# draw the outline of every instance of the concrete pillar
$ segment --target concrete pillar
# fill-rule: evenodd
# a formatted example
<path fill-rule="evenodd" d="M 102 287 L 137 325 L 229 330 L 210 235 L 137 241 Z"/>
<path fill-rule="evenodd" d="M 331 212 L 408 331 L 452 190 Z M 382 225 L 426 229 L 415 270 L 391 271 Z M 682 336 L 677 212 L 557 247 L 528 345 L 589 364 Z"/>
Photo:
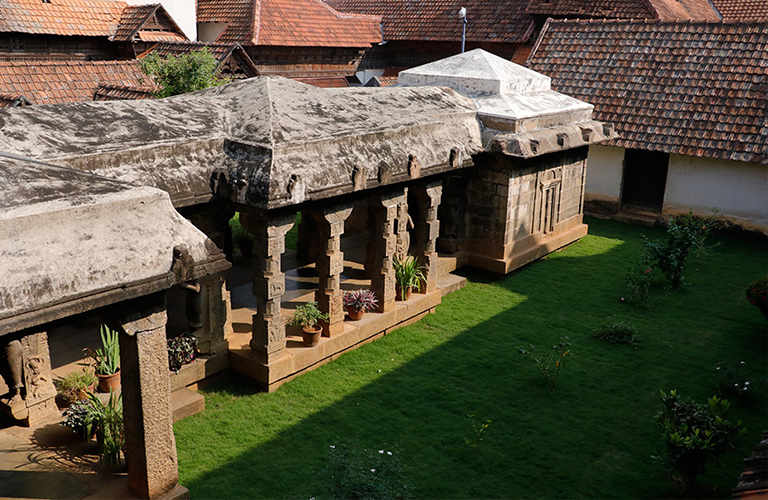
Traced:
<path fill-rule="evenodd" d="M 405 203 L 407 207 L 407 197 L 405 189 L 390 193 L 375 195 L 370 198 L 370 204 L 373 218 L 372 233 L 369 240 L 372 258 L 371 268 L 371 287 L 378 300 L 378 311 L 386 312 L 392 309 L 395 303 L 395 275 L 393 263 L 397 242 L 395 231 L 395 221 L 397 220 L 399 205 Z"/>
<path fill-rule="evenodd" d="M 438 254 L 436 248 L 436 242 L 439 235 L 440 223 L 437 215 L 442 193 L 442 183 L 438 180 L 425 185 L 411 187 L 418 201 L 419 215 L 415 225 L 417 243 L 416 248 L 416 255 L 420 265 L 424 268 L 423 273 L 426 279 L 426 283 L 422 288 L 423 293 L 434 291 L 437 287 L 437 283 L 439 276 Z"/>
<path fill-rule="evenodd" d="M 104 319 L 119 331 L 121 367 L 121 379 L 125 433 L 125 455 L 128 466 L 128 484 L 130 491 L 142 498 L 153 499 L 163 496 L 174 490 L 174 497 L 179 495 L 178 476 L 177 456 L 172 424 L 172 409 L 166 337 L 166 314 L 164 293 L 157 293 L 149 296 L 122 303 Z"/>
<path fill-rule="evenodd" d="M 281 259 L 285 249 L 285 236 L 295 223 L 295 214 L 286 214 L 270 216 L 265 212 L 249 213 L 241 212 L 240 221 L 244 228 L 254 235 L 254 256 L 258 267 L 253 277 L 253 291 L 257 305 L 257 313 L 253 315 L 253 333 L 250 345 L 261 362 L 267 363 L 286 348 L 285 324 L 281 316 L 281 300 L 285 290 L 285 276 L 281 269 Z"/>
<path fill-rule="evenodd" d="M 200 279 L 202 310 L 202 328 L 194 333 L 198 340 L 198 351 L 202 354 L 216 354 L 227 351 L 228 345 L 227 336 L 232 332 L 231 313 L 231 306 L 229 292 L 226 288 L 225 279 L 223 273 L 217 273 Z"/>
<path fill-rule="evenodd" d="M 323 323 L 323 336 L 329 337 L 342 332 L 344 328 L 343 322 L 345 315 L 343 304 L 343 292 L 340 285 L 341 277 L 344 267 L 344 257 L 340 244 L 341 237 L 344 232 L 344 223 L 351 213 L 353 206 L 349 205 L 327 207 L 313 211 L 311 218 L 317 222 L 318 231 L 321 244 L 324 248 L 317 257 L 316 268 L 319 279 L 319 287 L 316 293 L 316 300 L 321 311 L 329 314 L 329 320 Z"/>

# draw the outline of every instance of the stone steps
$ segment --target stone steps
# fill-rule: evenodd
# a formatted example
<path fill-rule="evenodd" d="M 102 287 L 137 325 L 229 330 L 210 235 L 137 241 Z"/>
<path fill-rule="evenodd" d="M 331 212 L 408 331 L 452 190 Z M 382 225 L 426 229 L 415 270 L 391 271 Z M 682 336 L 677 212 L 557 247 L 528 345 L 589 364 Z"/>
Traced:
<path fill-rule="evenodd" d="M 441 290 L 443 297 L 451 293 L 461 289 L 465 287 L 467 282 L 466 278 L 458 275 L 449 274 L 441 277 L 438 281 L 437 286 L 439 290 Z"/>
<path fill-rule="evenodd" d="M 173 420 L 175 422 L 202 411 L 205 409 L 205 399 L 203 395 L 193 390 L 186 388 L 176 390 L 172 394 Z"/>

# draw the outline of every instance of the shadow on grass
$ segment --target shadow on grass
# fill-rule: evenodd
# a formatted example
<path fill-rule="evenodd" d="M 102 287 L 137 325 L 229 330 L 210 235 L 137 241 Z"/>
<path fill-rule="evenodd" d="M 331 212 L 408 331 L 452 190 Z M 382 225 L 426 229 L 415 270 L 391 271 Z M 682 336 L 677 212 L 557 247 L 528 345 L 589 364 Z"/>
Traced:
<path fill-rule="evenodd" d="M 751 272 L 764 272 L 764 253 L 745 242 L 735 246 L 739 267 L 729 266 L 732 259 L 691 273 L 692 286 L 682 293 L 660 291 L 653 313 L 633 308 L 619 302 L 625 269 L 642 251 L 638 229 L 595 220 L 590 235 L 578 244 L 496 281 L 481 278 L 446 298 L 437 313 L 286 384 L 275 394 L 249 395 L 238 382 L 208 394 L 209 411 L 177 424 L 182 481 L 195 498 L 308 498 L 323 494 L 323 478 L 316 473 L 325 466 L 329 446 L 350 442 L 369 450 L 397 450 L 417 498 L 654 498 L 675 496 L 662 468 L 649 458 L 659 452 L 660 433 L 651 419 L 659 407 L 658 390 L 675 388 L 700 400 L 712 394 L 715 381 L 714 364 L 723 359 L 744 360 L 759 374 L 766 373 L 765 337 L 743 298 L 742 282 Z M 734 410 L 751 430 L 749 440 L 702 480 L 705 493 L 725 497 L 742 470 L 741 462 L 768 424 L 764 411 L 766 396 L 763 390 L 759 406 L 734 404 Z M 565 334 L 574 342 L 573 353 L 553 394 L 531 360 L 516 353 L 519 345 L 537 342 L 544 349 Z M 590 337 L 601 321 L 614 314 L 638 326 L 644 339 L 638 350 L 603 343 Z M 464 441 L 474 437 L 469 414 L 481 421 L 492 420 L 478 455 Z M 650 237 L 657 230 L 642 228 Z"/>

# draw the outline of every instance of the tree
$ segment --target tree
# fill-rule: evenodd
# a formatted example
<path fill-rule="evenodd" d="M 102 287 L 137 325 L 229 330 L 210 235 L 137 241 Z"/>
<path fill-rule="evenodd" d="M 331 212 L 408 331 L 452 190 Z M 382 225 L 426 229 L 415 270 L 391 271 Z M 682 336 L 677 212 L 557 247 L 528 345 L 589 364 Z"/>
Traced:
<path fill-rule="evenodd" d="M 200 50 L 176 56 L 163 57 L 156 53 L 152 53 L 140 60 L 141 69 L 149 76 L 153 78 L 159 89 L 154 96 L 161 98 L 209 88 L 230 82 L 226 79 L 220 79 L 217 75 L 217 62 L 206 46 Z"/>

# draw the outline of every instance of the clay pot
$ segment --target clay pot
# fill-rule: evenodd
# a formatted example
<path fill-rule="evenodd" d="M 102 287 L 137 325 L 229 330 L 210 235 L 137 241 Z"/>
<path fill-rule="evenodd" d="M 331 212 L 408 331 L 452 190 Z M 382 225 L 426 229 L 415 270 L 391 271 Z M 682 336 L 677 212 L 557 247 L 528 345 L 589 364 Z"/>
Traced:
<path fill-rule="evenodd" d="M 99 378 L 98 387 L 99 391 L 107 393 L 112 391 L 117 392 L 120 388 L 120 368 L 116 373 L 109 375 L 101 375 L 97 374 L 98 380 Z"/>
<path fill-rule="evenodd" d="M 405 299 L 402 298 L 402 288 L 398 285 L 396 285 L 396 301 L 408 300 L 410 297 L 412 289 L 412 287 L 408 287 L 405 291 Z"/>
<path fill-rule="evenodd" d="M 322 327 L 317 324 L 314 328 L 308 327 L 302 327 L 302 331 L 303 341 L 304 345 L 308 347 L 313 347 L 319 344 L 320 339 L 322 331 Z"/>
<path fill-rule="evenodd" d="M 362 319 L 365 313 L 365 309 L 362 309 L 358 310 L 353 307 L 349 306 L 351 307 L 347 307 L 347 313 L 350 319 L 350 320 L 355 321 Z"/>
<path fill-rule="evenodd" d="M 81 401 L 88 399 L 89 399 L 89 397 L 88 393 L 94 391 L 94 386 L 93 384 L 85 388 L 77 388 L 75 391 L 76 400 Z"/>

